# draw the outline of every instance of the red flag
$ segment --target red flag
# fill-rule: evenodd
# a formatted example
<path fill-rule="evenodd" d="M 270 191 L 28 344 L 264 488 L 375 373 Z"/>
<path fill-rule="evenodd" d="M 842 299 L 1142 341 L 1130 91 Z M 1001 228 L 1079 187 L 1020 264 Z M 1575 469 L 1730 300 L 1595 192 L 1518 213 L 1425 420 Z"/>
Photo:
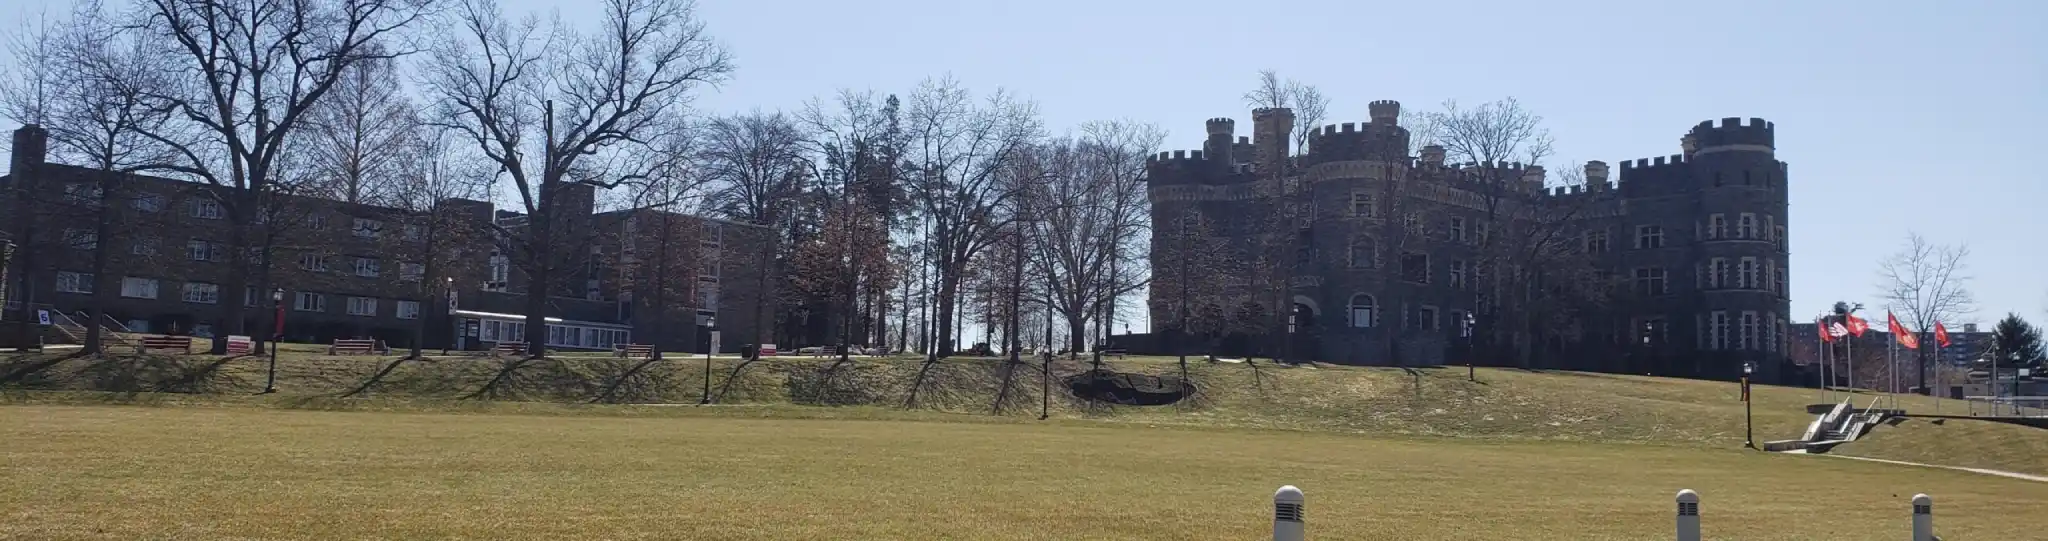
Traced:
<path fill-rule="evenodd" d="M 1887 313 L 1889 332 L 1894 335 L 1900 345 L 1909 349 L 1918 349 L 1917 336 L 1909 332 L 1896 318 L 1891 312 Z"/>
<path fill-rule="evenodd" d="M 1834 338 L 1830 333 L 1830 324 L 1823 318 L 1816 321 L 1816 328 L 1823 342 L 1832 342 Z"/>
<path fill-rule="evenodd" d="M 1949 347 L 1951 343 L 1948 333 L 1943 325 L 1938 321 L 1935 326 L 1935 330 L 1934 334 L 1937 344 L 1941 347 Z"/>
<path fill-rule="evenodd" d="M 1857 337 L 1861 336 L 1867 331 L 1869 327 L 1866 321 L 1849 314 L 1844 316 L 1846 325 L 1849 333 Z"/>

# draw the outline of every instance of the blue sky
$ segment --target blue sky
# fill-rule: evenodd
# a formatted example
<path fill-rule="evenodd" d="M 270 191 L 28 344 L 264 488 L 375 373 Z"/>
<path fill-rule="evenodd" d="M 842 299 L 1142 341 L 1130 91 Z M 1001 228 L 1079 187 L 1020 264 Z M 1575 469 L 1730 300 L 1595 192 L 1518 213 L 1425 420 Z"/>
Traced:
<path fill-rule="evenodd" d="M 1885 2 L 1818 0 L 1675 2 L 1574 0 L 1387 2 L 1339 1 L 1079 1 L 867 0 L 859 2 L 776 0 L 700 0 L 701 15 L 738 56 L 737 77 L 697 102 L 702 110 L 789 109 L 841 87 L 904 91 L 925 77 L 949 73 L 981 91 L 1004 87 L 1033 98 L 1054 130 L 1097 119 L 1123 118 L 1156 123 L 1171 130 L 1167 148 L 1199 148 L 1203 119 L 1227 115 L 1250 125 L 1241 96 L 1264 67 L 1319 86 L 1332 98 L 1331 122 L 1362 121 L 1371 100 L 1394 99 L 1409 107 L 1432 107 L 1449 98 L 1472 103 L 1512 96 L 1543 116 L 1557 140 L 1557 169 L 1588 160 L 1618 161 L 1678 153 L 1680 135 L 1698 121 L 1734 116 L 1765 118 L 1777 124 L 1779 157 L 1790 163 L 1793 312 L 1815 315 L 1837 299 L 1878 305 L 1876 264 L 1915 231 L 1940 243 L 1967 243 L 1981 322 L 2014 310 L 2035 319 L 2048 317 L 2048 259 L 2037 236 L 2048 232 L 2048 169 L 2031 154 L 2048 146 L 2048 1 Z M 507 11 L 558 9 L 571 21 L 590 17 L 575 1 L 507 0 Z M 29 8 L 62 12 L 64 1 L 8 9 L 0 28 L 13 29 Z"/>

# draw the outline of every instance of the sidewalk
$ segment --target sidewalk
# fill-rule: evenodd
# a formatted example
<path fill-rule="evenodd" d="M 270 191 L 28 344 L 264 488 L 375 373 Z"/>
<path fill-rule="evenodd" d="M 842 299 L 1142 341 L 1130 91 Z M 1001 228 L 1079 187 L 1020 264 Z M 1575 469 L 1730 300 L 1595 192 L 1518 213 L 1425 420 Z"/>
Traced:
<path fill-rule="evenodd" d="M 1826 456 L 1839 458 L 1901 465 L 1955 470 L 2030 481 L 2048 483 L 2048 476 L 2043 476 L 1996 470 L 1927 464 L 1902 461 L 1833 454 L 1821 454 L 1816 456 Z"/>

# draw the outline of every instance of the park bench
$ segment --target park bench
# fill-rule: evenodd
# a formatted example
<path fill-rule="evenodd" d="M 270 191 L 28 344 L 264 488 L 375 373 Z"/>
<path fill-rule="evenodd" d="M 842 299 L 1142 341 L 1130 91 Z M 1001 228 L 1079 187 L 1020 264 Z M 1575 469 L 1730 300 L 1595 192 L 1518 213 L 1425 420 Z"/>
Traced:
<path fill-rule="evenodd" d="M 191 354 L 192 340 L 190 336 L 148 336 L 143 339 L 138 347 L 138 353 L 146 353 L 151 350 L 167 350 L 174 349 L 186 354 Z"/>
<path fill-rule="evenodd" d="M 1122 348 L 1106 348 L 1104 349 L 1099 349 L 1099 354 L 1104 357 L 1114 357 L 1121 360 L 1127 355 L 1127 350 Z"/>
<path fill-rule="evenodd" d="M 525 355 L 528 349 L 526 342 L 499 342 L 492 350 L 493 355 L 502 356 L 512 356 Z"/>
<path fill-rule="evenodd" d="M 328 355 L 366 355 L 375 353 L 379 348 L 376 340 L 370 339 L 335 339 L 328 351 Z"/>
<path fill-rule="evenodd" d="M 652 358 L 653 346 L 645 344 L 622 344 L 614 347 L 615 353 L 618 357 L 625 358 Z"/>

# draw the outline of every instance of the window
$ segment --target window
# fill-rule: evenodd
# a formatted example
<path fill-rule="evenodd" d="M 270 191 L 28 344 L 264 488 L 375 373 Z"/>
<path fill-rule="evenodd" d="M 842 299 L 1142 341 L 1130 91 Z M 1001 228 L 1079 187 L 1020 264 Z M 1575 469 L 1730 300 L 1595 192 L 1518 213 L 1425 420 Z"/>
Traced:
<path fill-rule="evenodd" d="M 713 246 L 707 246 L 702 248 L 702 255 L 699 263 L 700 267 L 698 271 L 700 277 L 707 277 L 716 278 L 720 277 L 721 247 Z"/>
<path fill-rule="evenodd" d="M 1635 272 L 1635 291 L 1638 295 L 1649 296 L 1669 294 L 1666 269 L 1660 268 L 1638 268 Z"/>
<path fill-rule="evenodd" d="M 1647 346 L 1664 343 L 1668 338 L 1668 321 L 1664 318 L 1641 318 L 1636 327 L 1636 337 L 1639 344 Z"/>
<path fill-rule="evenodd" d="M 1421 306 L 1411 312 L 1407 324 L 1408 329 L 1427 331 L 1436 330 L 1438 325 L 1437 318 L 1438 313 L 1436 308 L 1432 306 Z"/>
<path fill-rule="evenodd" d="M 1365 294 L 1356 294 L 1351 297 L 1348 313 L 1350 326 L 1354 328 L 1371 328 L 1375 322 L 1376 301 L 1372 296 Z"/>
<path fill-rule="evenodd" d="M 1466 223 L 1463 217 L 1451 217 L 1449 220 L 1449 236 L 1450 240 L 1461 243 L 1467 241 L 1466 228 Z"/>
<path fill-rule="evenodd" d="M 1375 216 L 1375 208 L 1373 195 L 1362 192 L 1355 192 L 1351 194 L 1350 205 L 1351 212 L 1353 216 L 1370 218 Z"/>
<path fill-rule="evenodd" d="M 81 182 L 68 183 L 64 188 L 65 199 L 70 203 L 79 204 L 96 204 L 103 198 L 103 189 L 95 183 Z"/>
<path fill-rule="evenodd" d="M 351 229 L 353 235 L 360 238 L 369 238 L 373 239 L 381 236 L 383 224 L 376 220 L 361 218 L 353 218 Z"/>
<path fill-rule="evenodd" d="M 1592 230 L 1584 233 L 1584 244 L 1586 253 L 1595 254 L 1607 252 L 1609 248 L 1609 240 L 1607 230 Z"/>
<path fill-rule="evenodd" d="M 704 228 L 703 245 L 722 245 L 723 235 L 722 224 L 715 222 L 704 222 Z"/>
<path fill-rule="evenodd" d="M 325 255 L 308 253 L 301 255 L 299 262 L 300 267 L 304 270 L 316 272 L 324 272 L 328 270 L 327 261 Z"/>
<path fill-rule="evenodd" d="M 507 291 L 509 278 L 509 258 L 505 257 L 499 250 L 494 249 L 489 259 L 489 278 L 484 289 L 490 291 Z"/>
<path fill-rule="evenodd" d="M 1779 351 L 1781 347 L 1781 343 L 1787 340 L 1791 337 L 1788 333 L 1789 322 L 1784 319 L 1775 317 L 1775 315 L 1768 315 L 1767 318 L 1775 321 L 1775 324 L 1770 328 L 1771 335 L 1767 340 L 1767 349 L 1770 351 Z M 1784 349 L 1789 352 L 1790 348 L 1789 345 L 1783 345 Z"/>
<path fill-rule="evenodd" d="M 601 283 L 599 279 L 592 278 L 586 280 L 585 286 L 586 292 L 586 299 L 596 301 L 603 300 L 602 291 L 600 287 Z"/>
<path fill-rule="evenodd" d="M 1786 269 L 1772 262 L 1770 265 L 1772 269 L 1773 291 L 1783 295 L 1788 295 L 1789 293 L 1786 288 Z"/>
<path fill-rule="evenodd" d="M 317 293 L 307 292 L 299 292 L 295 294 L 294 305 L 294 310 L 308 312 L 325 312 L 325 300 L 323 295 Z"/>
<path fill-rule="evenodd" d="M 1466 284 L 1465 282 L 1466 266 L 1465 262 L 1461 260 L 1453 260 L 1449 262 L 1448 271 L 1449 284 L 1454 288 L 1464 288 Z"/>
<path fill-rule="evenodd" d="M 211 338 L 215 337 L 212 325 L 204 323 L 195 323 L 191 328 L 191 335 L 196 337 L 207 338 Z"/>
<path fill-rule="evenodd" d="M 1726 258 L 1717 257 L 1710 259 L 1705 275 L 1707 289 L 1723 289 L 1731 279 L 1730 266 Z"/>
<path fill-rule="evenodd" d="M 1430 282 L 1429 256 L 1424 253 L 1411 252 L 1403 254 L 1401 261 L 1401 271 L 1402 279 L 1410 282 L 1426 284 Z"/>
<path fill-rule="evenodd" d="M 425 265 L 421 263 L 413 263 L 401 262 L 399 268 L 400 280 L 407 282 L 418 282 L 424 279 L 425 271 Z"/>
<path fill-rule="evenodd" d="M 1472 335 L 1472 326 L 1467 313 L 1462 311 L 1454 310 L 1449 312 L 1449 319 L 1452 325 L 1458 332 L 1458 337 L 1468 337 Z"/>
<path fill-rule="evenodd" d="M 1314 243 L 1312 233 L 1306 230 L 1302 230 L 1297 236 L 1295 247 L 1297 265 L 1308 265 L 1313 264 L 1315 257 Z"/>
<path fill-rule="evenodd" d="M 93 250 L 97 248 L 97 235 L 94 231 L 83 229 L 65 229 L 63 232 L 64 243 L 71 248 L 83 250 Z"/>
<path fill-rule="evenodd" d="M 1709 349 L 1727 349 L 1730 330 L 1730 322 L 1729 315 L 1724 311 L 1713 311 L 1709 320 L 1708 345 Z"/>
<path fill-rule="evenodd" d="M 1353 240 L 1347 252 L 1348 267 L 1356 269 L 1371 268 L 1376 267 L 1376 243 L 1371 237 L 1361 237 Z"/>
<path fill-rule="evenodd" d="M 55 276 L 55 288 L 57 292 L 65 293 L 90 294 L 94 293 L 94 274 L 65 271 L 58 271 Z M 17 298 L 16 296 L 9 296 L 9 300 Z"/>
<path fill-rule="evenodd" d="M 1740 213 L 1737 225 L 1737 238 L 1751 240 L 1759 238 L 1756 215 L 1753 213 Z"/>
<path fill-rule="evenodd" d="M 196 282 L 188 282 L 183 285 L 182 296 L 184 302 L 206 304 L 219 304 L 219 286 L 215 284 Z"/>
<path fill-rule="evenodd" d="M 367 297 L 348 297 L 346 309 L 349 315 L 360 316 L 374 316 L 377 312 L 378 299 Z"/>
<path fill-rule="evenodd" d="M 1653 225 L 1643 225 L 1636 228 L 1636 236 L 1635 247 L 1638 249 L 1655 249 L 1663 247 L 1664 233 L 1661 226 Z"/>
<path fill-rule="evenodd" d="M 1745 350 L 1759 350 L 1761 337 L 1761 321 L 1757 313 L 1752 311 L 1744 311 L 1741 316 L 1741 325 L 1738 336 L 1737 348 Z"/>
<path fill-rule="evenodd" d="M 1753 257 L 1743 257 L 1740 262 L 1740 271 L 1735 284 L 1738 289 L 1761 289 L 1763 285 L 1760 274 L 1760 269 L 1757 259 Z"/>
<path fill-rule="evenodd" d="M 719 296 L 719 286 L 717 283 L 705 282 L 700 280 L 697 285 L 696 297 L 697 303 L 697 308 L 701 310 L 715 310 L 718 308 Z"/>
<path fill-rule="evenodd" d="M 380 276 L 381 270 L 381 263 L 378 259 L 362 257 L 354 258 L 353 266 L 354 274 L 360 277 L 376 277 Z"/>
<path fill-rule="evenodd" d="M 319 214 L 309 214 L 306 218 L 306 225 L 309 230 L 319 231 L 327 229 L 327 219 L 325 215 Z"/>
<path fill-rule="evenodd" d="M 219 244 L 200 239 L 190 239 L 188 243 L 188 258 L 193 261 L 216 261 L 220 259 L 223 247 Z"/>
<path fill-rule="evenodd" d="M 400 319 L 418 319 L 420 315 L 420 303 L 416 301 L 401 300 L 396 302 L 395 311 L 395 316 Z"/>
<path fill-rule="evenodd" d="M 403 226 L 403 239 L 407 241 L 412 241 L 416 242 L 424 239 L 424 230 L 421 226 L 414 224 L 407 224 Z"/>
<path fill-rule="evenodd" d="M 162 211 L 164 204 L 164 197 L 160 194 L 146 193 L 137 195 L 131 202 L 131 207 L 138 211 L 155 213 Z"/>
<path fill-rule="evenodd" d="M 220 202 L 203 195 L 190 201 L 189 213 L 191 217 L 203 219 L 221 219 L 223 212 Z"/>
<path fill-rule="evenodd" d="M 130 253 L 137 256 L 153 256 L 157 254 L 160 243 L 158 238 L 149 236 L 143 236 L 132 239 Z"/>
<path fill-rule="evenodd" d="M 245 286 L 244 297 L 244 305 L 250 307 L 261 306 L 262 302 L 271 298 L 267 295 L 260 295 L 255 285 Z"/>
<path fill-rule="evenodd" d="M 153 299 L 158 298 L 158 281 L 152 278 L 132 277 L 123 277 L 121 296 L 131 298 Z"/>
<path fill-rule="evenodd" d="M 1775 226 L 1773 234 L 1773 244 L 1781 251 L 1785 249 L 1787 245 L 1786 231 L 1784 226 Z"/>
<path fill-rule="evenodd" d="M 1424 225 L 1424 221 L 1419 214 L 1409 213 L 1403 219 L 1403 226 L 1404 230 L 1412 234 L 1421 235 L 1425 235 L 1426 231 Z"/>
<path fill-rule="evenodd" d="M 1726 224 L 1726 219 L 1724 214 L 1717 213 L 1710 215 L 1707 228 L 1705 230 L 1705 238 L 1708 240 L 1716 240 L 1725 236 Z"/>

